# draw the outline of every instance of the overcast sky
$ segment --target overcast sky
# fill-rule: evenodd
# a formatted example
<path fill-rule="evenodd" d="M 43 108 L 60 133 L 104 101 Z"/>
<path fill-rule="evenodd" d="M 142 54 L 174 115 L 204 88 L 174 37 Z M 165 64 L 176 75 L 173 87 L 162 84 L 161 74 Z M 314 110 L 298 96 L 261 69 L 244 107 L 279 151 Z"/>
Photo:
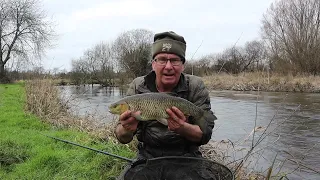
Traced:
<path fill-rule="evenodd" d="M 154 33 L 171 30 L 179 34 L 184 36 L 187 43 L 187 50 L 186 55 L 188 59 L 193 55 L 198 47 L 201 46 L 194 57 L 196 58 L 207 54 L 220 52 L 234 44 L 239 38 L 238 45 L 241 45 L 248 41 L 256 39 L 260 37 L 261 20 L 263 15 L 274 0 L 185 0 L 91 0 L 43 0 L 43 7 L 49 17 L 53 20 L 56 25 L 55 30 L 59 36 L 55 42 L 55 47 L 47 52 L 47 56 L 43 59 L 43 64 L 46 70 L 55 68 L 71 70 L 71 59 L 81 57 L 84 51 L 92 47 L 96 44 L 102 41 L 114 40 L 120 33 L 137 28 L 143 28 L 154 32 Z"/>

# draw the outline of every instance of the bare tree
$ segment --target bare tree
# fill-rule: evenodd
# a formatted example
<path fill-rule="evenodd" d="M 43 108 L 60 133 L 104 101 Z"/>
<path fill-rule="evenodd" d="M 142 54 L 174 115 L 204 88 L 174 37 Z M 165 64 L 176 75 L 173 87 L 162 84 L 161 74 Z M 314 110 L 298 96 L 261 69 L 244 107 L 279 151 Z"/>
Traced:
<path fill-rule="evenodd" d="M 294 73 L 300 73 L 298 72 L 316 74 L 320 72 L 320 62 L 319 58 L 320 54 L 320 40 L 319 36 L 320 30 L 320 0 L 282 0 L 272 4 L 264 16 L 262 29 L 263 37 L 268 44 L 272 66 L 273 68 L 280 67 L 280 71 L 286 72 L 290 71 Z"/>
<path fill-rule="evenodd" d="M 113 59 L 112 45 L 107 43 L 100 43 L 96 45 L 93 50 L 94 52 L 94 57 L 96 60 L 97 66 L 98 64 L 96 75 L 95 73 L 98 82 L 103 85 L 106 86 L 114 85 L 114 81 L 115 71 L 114 73 L 115 66 L 114 57 Z"/>
<path fill-rule="evenodd" d="M 82 67 L 85 72 L 89 77 L 90 82 L 93 86 L 95 80 L 97 83 L 97 79 L 99 68 L 98 60 L 95 56 L 94 50 L 93 49 L 89 49 L 84 52 L 84 55 L 82 59 Z"/>
<path fill-rule="evenodd" d="M 148 71 L 151 70 L 151 48 L 153 37 L 153 32 L 143 29 L 135 29 L 133 30 L 127 31 L 119 35 L 114 44 L 113 48 L 115 53 L 115 58 L 117 59 L 120 68 L 135 77 L 143 75 Z"/>
<path fill-rule="evenodd" d="M 187 60 L 185 64 L 185 68 L 184 72 L 190 74 L 194 73 L 192 74 L 199 76 L 205 76 L 209 75 L 214 71 L 211 68 L 214 62 L 214 57 L 211 53 L 210 55 L 206 55 L 199 58 L 193 61 L 191 61 Z"/>
<path fill-rule="evenodd" d="M 265 65 L 266 55 L 266 50 L 263 43 L 260 41 L 254 40 L 246 43 L 244 48 L 245 52 L 245 59 L 244 66 L 242 69 L 242 71 L 246 71 L 245 70 L 249 71 L 253 71 L 262 70 L 262 69 Z"/>
<path fill-rule="evenodd" d="M 44 12 L 40 8 L 39 1 L 35 0 L 0 0 L 0 67 L 0 82 L 7 82 L 8 80 L 5 73 L 5 66 L 10 59 L 13 55 L 24 56 L 24 59 L 27 59 L 31 52 L 35 55 L 41 56 L 44 51 L 50 44 L 50 38 L 53 37 L 53 31 L 49 22 L 46 21 L 46 16 Z"/>
<path fill-rule="evenodd" d="M 71 76 L 70 77 L 73 84 L 77 85 L 86 84 L 87 77 L 88 75 L 86 71 L 85 70 L 84 65 L 84 61 L 81 59 L 73 59 L 71 64 L 72 64 Z"/>
<path fill-rule="evenodd" d="M 222 70 L 223 70 L 229 73 L 237 74 L 243 71 L 245 66 L 244 64 L 246 59 L 245 60 L 244 49 L 241 47 L 230 47 L 232 48 L 228 48 L 221 53 L 217 58 L 217 63 L 216 68 Z"/>
<path fill-rule="evenodd" d="M 102 42 L 97 44 L 93 47 L 85 51 L 82 57 L 77 60 L 72 60 L 72 71 L 75 76 L 72 76 L 74 82 L 81 83 L 97 83 L 101 85 L 106 86 L 114 85 L 114 78 L 115 74 L 114 70 L 115 64 L 112 51 L 112 45 L 107 43 Z M 79 79 L 81 76 L 83 80 Z"/>
<path fill-rule="evenodd" d="M 266 50 L 263 43 L 262 42 L 257 40 L 252 40 L 254 41 L 250 41 L 246 42 L 244 46 L 235 46 L 228 48 L 222 53 L 216 55 L 215 57 L 211 58 L 214 63 L 212 69 L 219 72 L 221 71 L 225 71 L 229 73 L 237 74 L 243 72 L 262 70 L 266 63 Z"/>

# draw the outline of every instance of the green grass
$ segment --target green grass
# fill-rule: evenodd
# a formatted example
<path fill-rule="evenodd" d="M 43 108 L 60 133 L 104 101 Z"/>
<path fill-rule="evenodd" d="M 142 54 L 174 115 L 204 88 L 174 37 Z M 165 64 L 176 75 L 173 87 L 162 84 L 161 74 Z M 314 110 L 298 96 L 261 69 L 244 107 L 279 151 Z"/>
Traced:
<path fill-rule="evenodd" d="M 90 136 L 86 133 L 78 131 L 74 129 L 60 129 L 45 123 L 36 117 L 30 114 L 24 112 L 25 95 L 23 83 L 22 84 L 0 85 L 0 179 L 113 179 L 119 174 L 126 162 L 122 160 L 98 153 L 82 148 L 54 140 L 41 134 L 44 134 L 57 137 L 97 149 L 105 151 L 129 158 L 134 158 L 134 153 L 126 146 L 122 146 L 109 142 L 102 142 Z"/>

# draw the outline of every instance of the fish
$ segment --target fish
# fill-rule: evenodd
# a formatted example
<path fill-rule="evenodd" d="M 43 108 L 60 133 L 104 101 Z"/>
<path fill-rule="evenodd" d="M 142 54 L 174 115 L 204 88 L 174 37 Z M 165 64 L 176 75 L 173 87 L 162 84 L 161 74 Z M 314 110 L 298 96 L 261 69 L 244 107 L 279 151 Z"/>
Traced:
<path fill-rule="evenodd" d="M 155 120 L 166 126 L 168 125 L 167 119 L 170 117 L 165 110 L 168 108 L 172 108 L 173 105 L 178 108 L 182 112 L 183 112 L 186 117 L 193 116 L 197 122 L 198 126 L 202 127 L 204 122 L 205 110 L 202 109 L 186 99 L 179 97 L 175 96 L 174 93 L 165 93 L 161 92 L 157 93 L 149 92 L 151 93 L 146 93 L 138 94 L 127 96 L 110 104 L 108 108 L 111 114 L 120 115 L 124 112 L 128 110 L 135 112 L 136 111 L 141 111 L 140 115 L 133 115 L 137 120 L 142 121 L 148 121 Z"/>

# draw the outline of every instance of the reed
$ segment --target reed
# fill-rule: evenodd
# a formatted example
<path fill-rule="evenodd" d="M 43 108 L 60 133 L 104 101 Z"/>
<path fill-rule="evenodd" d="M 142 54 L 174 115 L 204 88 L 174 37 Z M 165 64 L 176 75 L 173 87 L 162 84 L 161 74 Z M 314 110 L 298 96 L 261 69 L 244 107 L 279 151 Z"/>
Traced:
<path fill-rule="evenodd" d="M 302 75 L 295 75 L 297 76 L 288 75 L 284 76 L 284 75 L 274 73 L 270 74 L 263 72 L 253 72 L 251 73 L 243 73 L 236 75 L 234 75 L 223 73 L 203 77 L 206 86 L 211 90 L 223 90 L 246 91 L 258 91 L 258 88 L 260 91 L 281 92 L 305 92 L 316 93 L 320 92 L 320 76 Z"/>

